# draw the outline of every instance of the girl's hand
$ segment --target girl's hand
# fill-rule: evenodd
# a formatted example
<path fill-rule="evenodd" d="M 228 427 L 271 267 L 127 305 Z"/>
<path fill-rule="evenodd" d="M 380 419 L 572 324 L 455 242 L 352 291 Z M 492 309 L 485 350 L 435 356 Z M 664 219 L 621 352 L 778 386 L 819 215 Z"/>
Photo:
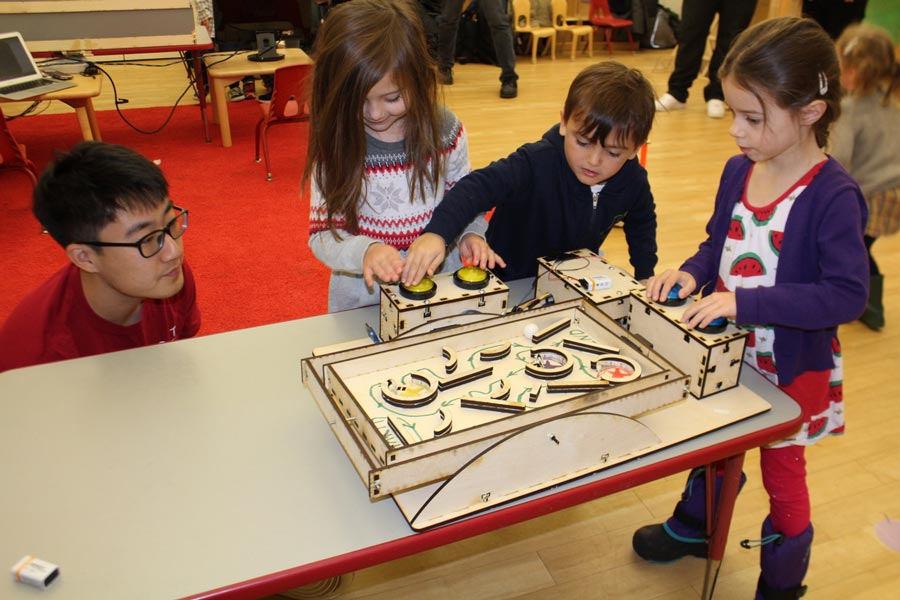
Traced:
<path fill-rule="evenodd" d="M 370 287 L 374 286 L 376 277 L 384 282 L 391 283 L 398 281 L 403 269 L 404 261 L 399 251 L 392 247 L 382 243 L 374 243 L 369 246 L 365 254 L 363 264 L 363 273 L 366 284 Z"/>
<path fill-rule="evenodd" d="M 459 241 L 459 250 L 462 263 L 467 266 L 477 266 L 482 269 L 492 269 L 498 264 L 502 267 L 506 267 L 506 263 L 500 256 L 496 254 L 483 238 L 478 235 L 473 233 L 468 233 Z"/>
<path fill-rule="evenodd" d="M 446 243 L 440 235 L 432 233 L 424 233 L 413 242 L 407 252 L 405 264 L 402 270 L 402 283 L 407 286 L 416 285 L 427 275 L 432 276 L 443 261 L 446 253 Z"/>
<path fill-rule="evenodd" d="M 657 276 L 651 277 L 646 285 L 646 295 L 651 300 L 659 302 L 664 301 L 667 297 L 671 288 L 678 284 L 681 288 L 678 293 L 678 297 L 682 299 L 686 298 L 695 291 L 697 286 L 694 277 L 689 273 L 682 271 L 669 269 Z"/>
<path fill-rule="evenodd" d="M 699 300 L 686 308 L 682 315 L 681 321 L 690 328 L 705 327 L 716 318 L 721 317 L 732 319 L 736 318 L 736 295 L 732 292 L 716 292 Z"/>

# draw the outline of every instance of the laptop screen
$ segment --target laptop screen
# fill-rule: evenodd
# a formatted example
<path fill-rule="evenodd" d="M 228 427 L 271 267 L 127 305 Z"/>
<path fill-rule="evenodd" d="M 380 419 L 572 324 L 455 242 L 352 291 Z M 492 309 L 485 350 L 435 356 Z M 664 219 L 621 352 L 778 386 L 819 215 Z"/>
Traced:
<path fill-rule="evenodd" d="M 22 38 L 18 33 L 0 33 L 0 83 L 7 84 L 14 84 L 40 77 L 32 58 L 26 47 Z"/>

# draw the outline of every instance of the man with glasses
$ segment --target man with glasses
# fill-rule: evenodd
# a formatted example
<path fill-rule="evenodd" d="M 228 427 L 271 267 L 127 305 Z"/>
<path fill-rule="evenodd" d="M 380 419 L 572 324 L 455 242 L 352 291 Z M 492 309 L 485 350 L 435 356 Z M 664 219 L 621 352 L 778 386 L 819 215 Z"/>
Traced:
<path fill-rule="evenodd" d="M 34 193 L 33 212 L 43 227 L 63 247 L 70 262 L 22 300 L 0 329 L 0 372 L 9 369 L 190 338 L 199 330 L 200 320 L 193 274 L 183 258 L 183 237 L 188 225 L 188 212 L 169 199 L 167 182 L 159 168 L 141 155 L 123 146 L 87 141 L 76 146 L 43 171 Z"/>

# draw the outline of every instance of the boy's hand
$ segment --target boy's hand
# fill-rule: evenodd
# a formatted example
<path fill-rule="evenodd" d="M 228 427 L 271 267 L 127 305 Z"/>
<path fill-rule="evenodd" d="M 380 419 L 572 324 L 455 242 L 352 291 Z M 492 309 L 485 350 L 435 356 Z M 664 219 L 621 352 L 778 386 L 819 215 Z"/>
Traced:
<path fill-rule="evenodd" d="M 690 328 L 705 327 L 716 318 L 723 317 L 733 320 L 736 316 L 736 295 L 732 292 L 716 292 L 699 300 L 687 308 L 682 315 L 681 321 Z"/>
<path fill-rule="evenodd" d="M 492 269 L 498 264 L 502 267 L 506 267 L 505 261 L 498 255 L 497 255 L 482 237 L 473 233 L 468 233 L 460 241 L 458 245 L 461 259 L 464 265 L 477 266 L 482 269 Z"/>
<path fill-rule="evenodd" d="M 382 243 L 374 243 L 369 246 L 365 254 L 363 264 L 363 273 L 366 284 L 371 287 L 375 284 L 375 276 L 382 281 L 390 283 L 398 281 L 402 272 L 404 264 L 403 258 L 397 249 Z"/>
<path fill-rule="evenodd" d="M 413 242 L 407 252 L 405 265 L 402 271 L 402 284 L 409 286 L 418 284 L 426 274 L 432 277 L 446 256 L 446 243 L 440 235 L 432 233 L 424 233 Z"/>
<path fill-rule="evenodd" d="M 662 274 L 650 278 L 646 286 L 646 293 L 649 299 L 659 302 L 664 301 L 667 297 L 671 288 L 678 284 L 681 288 L 678 293 L 678 297 L 682 299 L 686 298 L 694 292 L 696 288 L 696 282 L 693 276 L 686 272 L 677 270 L 665 270 Z"/>

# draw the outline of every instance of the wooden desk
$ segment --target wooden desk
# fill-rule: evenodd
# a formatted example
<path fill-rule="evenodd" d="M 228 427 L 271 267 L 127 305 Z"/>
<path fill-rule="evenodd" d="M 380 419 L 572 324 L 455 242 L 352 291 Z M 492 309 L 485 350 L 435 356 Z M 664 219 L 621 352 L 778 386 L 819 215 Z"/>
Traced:
<path fill-rule="evenodd" d="M 58 100 L 68 105 L 74 109 L 79 126 L 82 132 L 82 136 L 85 141 L 102 141 L 99 127 L 97 122 L 92 99 L 100 95 L 102 88 L 102 77 L 87 77 L 80 75 L 75 75 L 72 81 L 77 83 L 76 87 L 66 89 L 37 96 L 27 100 L 19 100 L 15 102 L 43 101 Z M 8 100 L 0 99 L 0 102 L 12 102 Z"/>
<path fill-rule="evenodd" d="M 731 426 L 495 510 L 422 533 L 413 533 L 392 500 L 370 503 L 364 485 L 301 381 L 299 359 L 310 354 L 313 347 L 363 337 L 365 322 L 376 323 L 377 311 L 374 307 L 7 372 L 0 375 L 0 467 L 5 477 L 0 502 L 0 564 L 9 568 L 27 553 L 59 564 L 62 574 L 49 593 L 59 598 L 123 599 L 198 598 L 255 598 L 422 551 L 567 508 L 702 464 L 720 461 L 739 473 L 745 450 L 782 437 L 799 425 L 800 407 L 757 374 L 745 368 L 741 383 L 767 398 L 773 410 Z M 0 597 L 9 600 L 36 598 L 41 593 L 8 577 L 0 578 Z M 723 509 L 716 534 L 723 543 L 731 513 Z"/>
<path fill-rule="evenodd" d="M 160 38 L 151 37 L 139 40 L 147 44 L 142 46 L 110 47 L 96 48 L 91 51 L 96 57 L 142 53 L 192 52 L 193 73 L 200 73 L 202 64 L 200 56 L 201 51 L 213 49 L 213 43 L 209 35 L 204 27 L 198 26 L 189 41 L 185 40 L 180 41 L 164 37 Z M 65 50 L 66 42 L 47 41 L 38 45 L 45 50 L 38 52 L 34 52 L 35 57 L 49 58 L 54 53 L 48 50 L 56 51 Z M 198 89 L 199 107 L 205 139 L 208 144 L 211 140 L 206 113 L 206 95 Z M 106 39 L 104 46 L 116 46 Z M 95 139 L 100 142 L 99 131 L 95 131 Z M 92 116 L 93 108 L 92 103 L 89 107 Z M 68 104 L 68 102 L 61 97 L 53 99 L 60 99 Z M 97 93 L 93 96 L 99 95 L 99 87 Z M 98 81 L 102 78 L 97 76 Z"/>
<path fill-rule="evenodd" d="M 223 146 L 229 148 L 232 144 L 230 125 L 228 115 L 227 87 L 249 75 L 257 76 L 274 74 L 277 69 L 286 66 L 301 64 L 312 64 L 312 59 L 299 48 L 280 48 L 278 52 L 285 55 L 285 59 L 276 61 L 262 62 L 250 61 L 247 57 L 255 52 L 245 51 L 236 53 L 216 53 L 204 55 L 203 59 L 206 64 L 213 107 L 213 121 L 218 123 Z"/>

